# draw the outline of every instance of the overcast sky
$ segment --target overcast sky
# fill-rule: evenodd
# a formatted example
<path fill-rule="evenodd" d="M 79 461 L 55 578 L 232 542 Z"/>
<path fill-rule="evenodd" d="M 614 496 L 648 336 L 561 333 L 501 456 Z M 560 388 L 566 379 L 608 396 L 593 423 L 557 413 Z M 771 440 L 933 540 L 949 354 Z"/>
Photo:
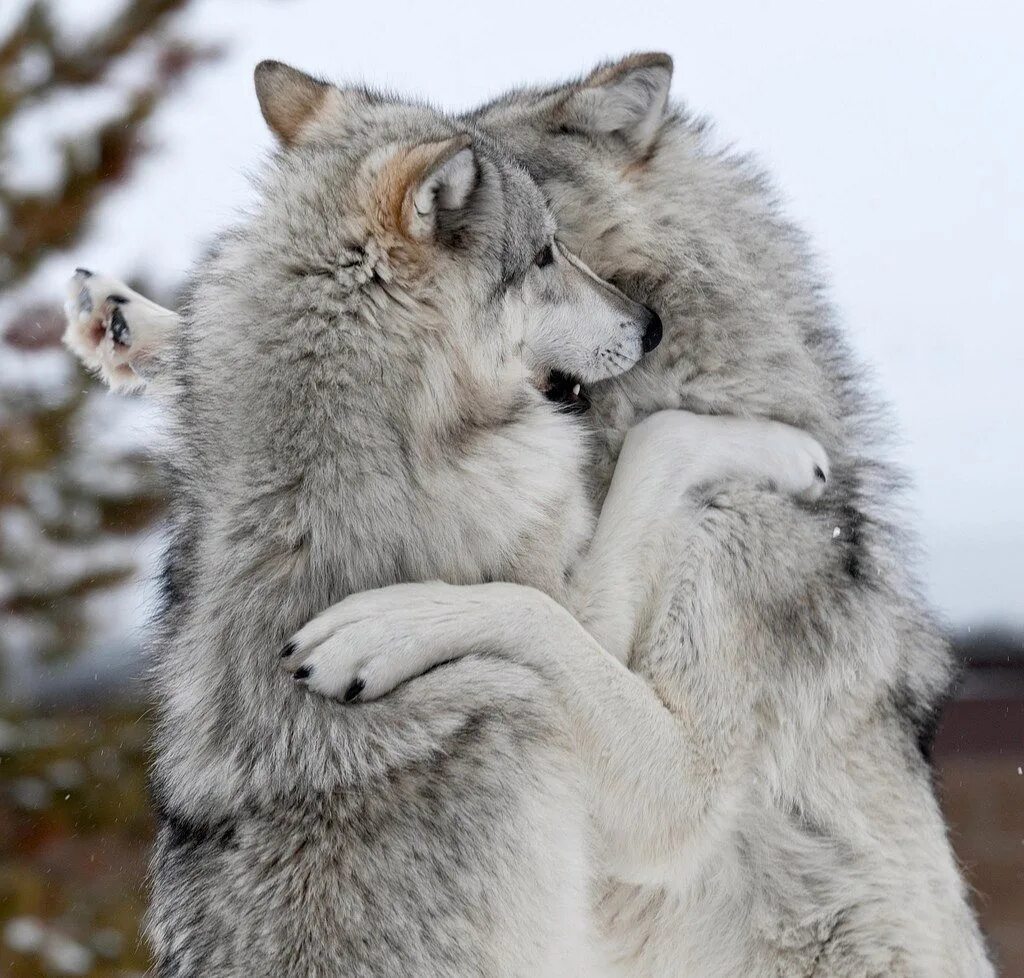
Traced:
<path fill-rule="evenodd" d="M 32 288 L 58 288 L 67 266 L 82 263 L 123 275 L 138 270 L 169 284 L 180 281 L 208 233 L 224 224 L 249 193 L 245 176 L 270 144 L 252 94 L 251 69 L 260 58 L 274 57 L 323 74 L 426 95 L 443 106 L 463 108 L 519 82 L 554 79 L 586 70 L 596 60 L 634 50 L 664 49 L 675 57 L 674 95 L 717 120 L 721 139 L 756 152 L 774 173 L 795 217 L 812 232 L 855 347 L 873 366 L 879 387 L 893 406 L 904 439 L 899 455 L 916 482 L 912 509 L 924 546 L 926 587 L 942 611 L 958 625 L 995 619 L 1024 625 L 1024 579 L 1018 560 L 1024 544 L 1021 369 L 1024 364 L 1024 179 L 1024 70 L 1021 55 L 1024 9 L 1022 3 L 867 0 L 854 4 L 795 2 L 539 3 L 388 2 L 351 4 L 325 0 L 197 0 L 180 25 L 202 41 L 221 40 L 229 47 L 225 60 L 195 76 L 158 115 L 152 131 L 162 151 L 146 160 L 129 186 L 104 204 L 89 242 L 46 265 Z M 42 117 L 25 131 L 17 164 L 28 181 L 46 179 L 53 123 Z M 116 0 L 62 0 L 69 30 L 86 29 L 99 10 L 116 7 Z M 103 112 L 102 98 L 80 112 Z M 9 15 L 22 0 L 1 0 Z"/>

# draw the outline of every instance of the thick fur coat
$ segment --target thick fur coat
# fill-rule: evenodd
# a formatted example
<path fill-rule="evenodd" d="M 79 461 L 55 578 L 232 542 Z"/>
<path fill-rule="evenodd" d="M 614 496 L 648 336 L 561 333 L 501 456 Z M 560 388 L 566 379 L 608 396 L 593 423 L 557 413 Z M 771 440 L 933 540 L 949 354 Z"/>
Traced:
<path fill-rule="evenodd" d="M 879 454 L 885 429 L 829 309 L 802 236 L 782 218 L 766 180 L 747 162 L 710 149 L 706 125 L 668 102 L 671 61 L 644 54 L 553 89 L 515 91 L 459 121 L 359 90 L 339 90 L 272 64 L 257 75 L 263 110 L 285 147 L 266 177 L 259 211 L 218 243 L 171 349 L 151 351 L 145 321 L 134 363 L 124 305 L 114 302 L 95 342 L 77 348 L 118 384 L 152 373 L 170 393 L 178 428 L 176 527 L 156 674 L 161 703 L 154 782 L 161 821 L 151 925 L 160 975 L 560 975 L 971 978 L 992 974 L 935 799 L 926 753 L 952 674 L 948 651 L 918 594 L 907 563 L 908 544 L 895 503 L 898 480 Z M 556 373 L 587 382 L 590 415 L 569 414 L 539 393 Z M 665 326 L 662 345 L 631 370 L 653 329 L 637 302 L 657 310 Z"/>
<path fill-rule="evenodd" d="M 760 490 L 733 486 L 693 496 L 691 513 L 651 555 L 649 604 L 632 638 L 629 667 L 647 680 L 675 715 L 685 734 L 694 775 L 679 822 L 679 852 L 649 875 L 610 872 L 600 910 L 602 926 L 621 943 L 630 974 L 973 978 L 992 974 L 936 800 L 928 758 L 932 736 L 953 675 L 950 653 L 911 575 L 914 549 L 898 504 L 899 475 L 884 460 L 885 418 L 836 324 L 803 235 L 784 218 L 767 178 L 748 160 L 714 148 L 707 123 L 667 100 L 672 60 L 655 53 L 600 67 L 577 83 L 513 92 L 473 114 L 473 120 L 511 144 L 552 201 L 562 238 L 598 272 L 662 315 L 666 340 L 638 369 L 592 390 L 593 410 L 603 420 L 610 466 L 619 441 L 637 420 L 666 407 L 783 420 L 818 436 L 833 461 L 829 488 L 814 508 Z M 639 798 L 631 817 L 650 817 Z"/>

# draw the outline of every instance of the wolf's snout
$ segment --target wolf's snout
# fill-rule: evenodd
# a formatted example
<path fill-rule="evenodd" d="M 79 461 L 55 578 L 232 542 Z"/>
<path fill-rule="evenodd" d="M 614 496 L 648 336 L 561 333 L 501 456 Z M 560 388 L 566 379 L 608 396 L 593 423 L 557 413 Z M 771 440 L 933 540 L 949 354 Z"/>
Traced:
<path fill-rule="evenodd" d="M 644 354 L 648 353 L 657 347 L 661 341 L 663 333 L 663 329 L 662 322 L 659 315 L 652 310 L 647 309 L 647 318 L 645 327 L 641 342 L 642 350 Z"/>

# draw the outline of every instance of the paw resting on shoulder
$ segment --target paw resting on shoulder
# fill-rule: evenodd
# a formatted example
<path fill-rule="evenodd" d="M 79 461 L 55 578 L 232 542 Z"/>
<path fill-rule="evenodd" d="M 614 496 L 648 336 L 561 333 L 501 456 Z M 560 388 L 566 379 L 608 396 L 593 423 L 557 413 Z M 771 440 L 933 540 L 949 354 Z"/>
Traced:
<path fill-rule="evenodd" d="M 347 702 L 379 698 L 438 662 L 441 649 L 454 642 L 465 625 L 455 598 L 463 598 L 462 589 L 438 582 L 398 585 L 354 594 L 320 614 L 294 635 L 281 652 L 282 665 L 299 681 L 315 692 Z"/>
<path fill-rule="evenodd" d="M 655 413 L 629 430 L 617 465 L 640 471 L 657 472 L 662 483 L 683 488 L 732 480 L 770 485 L 779 492 L 807 501 L 818 500 L 827 488 L 830 472 L 828 454 L 818 440 L 805 431 L 780 422 L 758 419 L 702 415 L 679 410 L 666 410 Z"/>
<path fill-rule="evenodd" d="M 66 325 L 63 341 L 82 361 L 86 367 L 100 376 L 113 391 L 126 392 L 144 387 L 158 367 L 160 353 L 170 346 L 179 323 L 177 314 L 154 303 L 129 288 L 120 280 L 79 268 L 68 283 L 65 305 Z"/>
<path fill-rule="evenodd" d="M 778 491 L 806 501 L 815 501 L 824 493 L 831 475 L 828 455 L 818 440 L 805 431 L 783 423 L 768 421 L 755 423 L 763 428 L 759 436 L 753 439 L 753 466 L 761 468 L 774 484 Z"/>
<path fill-rule="evenodd" d="M 541 668 L 530 642 L 510 640 L 510 636 L 520 639 L 534 628 L 555 630 L 558 613 L 565 614 L 550 599 L 531 588 L 497 582 L 477 585 L 452 585 L 440 582 L 400 584 L 354 594 L 327 609 L 299 630 L 280 652 L 282 666 L 300 683 L 311 691 L 346 702 L 375 700 L 439 664 L 476 652 L 500 654 L 527 666 Z"/>

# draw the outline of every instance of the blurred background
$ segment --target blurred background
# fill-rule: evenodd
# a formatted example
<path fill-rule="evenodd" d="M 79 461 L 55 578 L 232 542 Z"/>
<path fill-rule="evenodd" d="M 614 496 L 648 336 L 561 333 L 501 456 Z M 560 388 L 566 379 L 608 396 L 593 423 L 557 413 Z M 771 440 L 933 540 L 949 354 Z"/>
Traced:
<path fill-rule="evenodd" d="M 475 5 L 389 1 L 357 8 L 322 0 L 0 0 L 0 978 L 58 975 L 137 976 L 147 967 L 139 930 L 150 825 L 145 793 L 146 705 L 138 683 L 160 549 L 160 419 L 143 400 L 106 395 L 60 347 L 62 286 L 76 264 L 105 270 L 170 306 L 206 240 L 249 200 L 248 177 L 270 146 L 252 91 L 251 67 L 268 56 L 326 75 L 424 95 L 443 106 L 460 109 L 518 83 L 566 77 L 633 49 L 665 49 L 676 57 L 675 95 L 716 118 L 720 142 L 755 151 L 776 176 L 794 215 L 812 233 L 854 346 L 872 367 L 879 393 L 892 404 L 902 436 L 895 454 L 914 480 L 906 517 L 921 534 L 920 573 L 967 669 L 939 736 L 936 777 L 955 843 L 1006 978 L 1024 978 L 1024 592 L 1019 556 L 1024 542 L 1021 365 L 1024 361 L 1024 238 L 1022 9 L 1018 3 L 869 0 L 848 8 L 811 2 L 611 3 Z"/>

